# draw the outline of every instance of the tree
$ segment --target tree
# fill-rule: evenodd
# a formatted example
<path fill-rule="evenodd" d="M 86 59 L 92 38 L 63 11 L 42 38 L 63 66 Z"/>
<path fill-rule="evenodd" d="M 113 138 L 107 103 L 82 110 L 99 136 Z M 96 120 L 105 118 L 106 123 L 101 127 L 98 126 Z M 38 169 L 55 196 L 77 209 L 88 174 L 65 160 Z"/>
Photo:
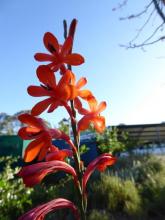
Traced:
<path fill-rule="evenodd" d="M 96 133 L 96 142 L 98 147 L 102 154 L 103 153 L 111 153 L 115 154 L 121 152 L 125 150 L 125 146 L 120 140 L 119 142 L 118 135 L 118 129 L 115 127 L 110 128 L 106 128 L 103 134 L 100 134 Z"/>
<path fill-rule="evenodd" d="M 58 129 L 69 135 L 69 119 L 63 118 L 58 124 Z"/>
<path fill-rule="evenodd" d="M 140 12 L 132 13 L 129 15 L 124 17 L 120 17 L 120 20 L 126 20 L 135 19 L 140 17 L 144 18 L 143 22 L 139 28 L 138 28 L 137 32 L 133 38 L 127 43 L 129 44 L 121 44 L 120 46 L 128 49 L 131 48 L 140 48 L 144 49 L 144 47 L 157 43 L 161 41 L 165 40 L 165 34 L 163 33 L 165 24 L 165 0 L 148 0 L 148 3 L 144 3 Z M 152 27 L 152 28 L 151 32 L 146 35 L 148 36 L 144 38 L 141 42 L 137 42 L 139 37 L 144 33 L 148 26 Z M 124 1 L 120 3 L 117 7 L 113 8 L 113 12 L 114 11 L 126 6 L 128 2 L 128 0 L 124 0 Z M 158 23 L 156 20 L 158 14 L 159 19 Z M 161 36 L 158 35 L 161 33 Z"/>
<path fill-rule="evenodd" d="M 126 151 L 128 152 L 132 152 L 133 149 L 138 146 L 138 141 L 135 139 L 131 139 L 128 132 L 121 131 L 116 127 L 114 126 L 110 128 L 106 128 L 103 134 L 96 134 L 96 142 L 100 151 L 103 153 L 112 153 L 114 154 Z"/>
<path fill-rule="evenodd" d="M 24 125 L 17 119 L 18 115 L 22 114 L 23 113 L 28 113 L 31 111 L 27 110 L 23 110 L 23 111 L 18 112 L 13 115 L 9 115 L 5 113 L 0 113 L 0 135 L 13 135 L 17 134 L 17 131 L 20 130 L 18 129 Z"/>

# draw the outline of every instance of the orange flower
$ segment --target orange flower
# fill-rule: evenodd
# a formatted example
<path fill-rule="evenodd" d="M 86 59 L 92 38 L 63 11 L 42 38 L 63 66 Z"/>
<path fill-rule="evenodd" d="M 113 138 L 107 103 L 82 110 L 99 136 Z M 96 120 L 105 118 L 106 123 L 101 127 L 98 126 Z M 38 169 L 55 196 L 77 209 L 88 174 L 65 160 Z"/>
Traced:
<path fill-rule="evenodd" d="M 74 53 L 70 53 L 72 47 L 73 41 L 71 36 L 68 37 L 65 41 L 63 45 L 60 45 L 57 39 L 52 33 L 48 32 L 44 35 L 43 41 L 46 48 L 51 54 L 40 53 L 36 53 L 35 56 L 34 56 L 37 61 L 50 61 L 50 64 L 47 65 L 55 72 L 59 70 L 59 68 L 62 72 L 63 73 L 65 72 L 65 68 L 64 64 L 67 64 L 76 66 L 81 64 L 84 63 L 84 59 L 80 54 Z"/>
<path fill-rule="evenodd" d="M 88 80 L 84 77 L 80 78 L 76 84 L 76 81 L 75 76 L 72 72 L 71 86 L 72 84 L 75 88 L 75 92 L 76 91 L 74 95 L 73 99 L 77 99 L 78 96 L 85 100 L 87 100 L 87 101 L 91 99 L 92 97 L 93 99 L 93 95 L 91 91 L 86 89 L 80 90 L 82 87 L 86 85 L 87 81 Z M 69 71 L 68 69 L 67 71 Z"/>
<path fill-rule="evenodd" d="M 63 161 L 64 161 L 66 157 L 72 157 L 73 155 L 72 151 L 67 149 L 60 150 L 58 147 L 52 145 L 50 149 L 50 151 L 46 156 L 46 161 L 58 160 Z"/>
<path fill-rule="evenodd" d="M 84 99 L 87 100 L 91 97 L 93 97 L 92 93 L 88 90 L 80 90 L 87 82 L 86 78 L 81 78 L 75 85 L 75 75 L 69 70 L 66 71 L 66 72 L 61 78 L 57 86 L 55 76 L 53 72 L 48 66 L 43 65 L 38 67 L 37 71 L 37 75 L 40 81 L 40 82 L 44 84 L 40 86 L 29 86 L 28 88 L 28 92 L 30 95 L 35 97 L 50 96 L 50 97 L 36 104 L 32 109 L 31 114 L 35 116 L 36 116 L 42 113 L 42 112 L 48 108 L 49 113 L 53 111 L 59 106 L 63 106 L 66 108 L 72 118 L 72 113 L 70 108 L 68 104 L 66 103 L 70 100 L 74 100 L 77 96 L 79 96 Z"/>
<path fill-rule="evenodd" d="M 105 119 L 102 115 L 101 117 L 100 114 L 106 107 L 106 102 L 102 102 L 98 105 L 97 101 L 94 97 L 90 97 L 88 100 L 88 105 L 89 103 L 90 110 L 89 110 L 82 108 L 82 105 L 79 99 L 75 99 L 75 108 L 79 110 L 77 111 L 84 116 L 78 123 L 78 132 L 83 131 L 87 129 L 88 129 L 89 125 L 92 123 L 95 129 L 99 132 L 103 132 L 103 131 L 105 128 Z"/>
<path fill-rule="evenodd" d="M 50 212 L 54 211 L 58 209 L 64 208 L 68 208 L 72 210 L 73 213 L 76 220 L 80 220 L 80 217 L 79 212 L 76 206 L 70 201 L 66 199 L 62 198 L 58 198 L 44 204 L 40 205 L 35 208 L 34 208 L 23 215 L 17 220 L 41 220 L 45 219 L 45 216 Z"/>
<path fill-rule="evenodd" d="M 29 86 L 28 89 L 28 93 L 32 96 L 37 97 L 48 96 L 50 97 L 36 104 L 32 109 L 31 114 L 35 116 L 39 115 L 40 114 L 49 107 L 48 112 L 52 112 L 53 111 L 59 106 L 67 106 L 67 101 L 72 99 L 73 98 L 76 91 L 75 90 L 74 86 L 71 85 L 70 82 L 73 76 L 71 71 L 67 71 L 61 78 L 57 85 L 55 76 L 53 72 L 48 66 L 43 65 L 38 67 L 37 71 L 37 75 L 41 83 L 42 83 L 41 86 Z"/>
<path fill-rule="evenodd" d="M 29 126 L 21 128 L 18 133 L 19 136 L 24 140 L 33 140 L 27 147 L 25 151 L 24 158 L 25 162 L 29 162 L 33 160 L 38 156 L 38 159 L 39 161 L 44 159 L 49 149 L 52 145 L 52 138 L 63 139 L 67 141 L 69 140 L 69 137 L 59 130 L 55 129 L 51 129 L 47 127 L 43 120 L 41 118 L 37 118 L 29 114 L 23 114 L 18 117 L 18 118 L 21 122 L 26 124 Z"/>

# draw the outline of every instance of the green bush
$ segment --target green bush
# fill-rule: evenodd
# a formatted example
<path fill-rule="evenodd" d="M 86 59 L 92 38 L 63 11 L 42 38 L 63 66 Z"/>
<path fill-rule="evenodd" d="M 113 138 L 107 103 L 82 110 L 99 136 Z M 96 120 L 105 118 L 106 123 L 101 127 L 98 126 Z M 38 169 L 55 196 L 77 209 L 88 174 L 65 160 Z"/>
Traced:
<path fill-rule="evenodd" d="M 151 155 L 143 156 L 135 155 L 132 157 L 122 158 L 118 160 L 118 162 L 115 168 L 112 173 L 109 170 L 110 175 L 115 175 L 124 180 L 130 179 L 134 181 L 137 189 L 138 189 L 141 198 L 143 210 L 143 215 L 145 218 L 162 219 L 165 215 L 164 205 L 165 203 L 165 174 L 164 157 L 162 156 L 155 156 Z"/>
<path fill-rule="evenodd" d="M 91 188 L 93 192 L 90 195 L 90 204 L 91 208 L 98 209 L 104 209 L 110 212 L 111 213 L 121 213 L 125 214 L 129 216 L 137 216 L 141 214 L 141 199 L 138 193 L 138 191 L 135 185 L 135 183 L 129 180 L 125 181 L 117 177 L 103 174 L 102 176 L 101 174 L 101 180 L 96 182 L 92 184 Z"/>
<path fill-rule="evenodd" d="M 161 172 L 164 168 L 165 169 L 163 161 L 159 157 L 151 155 L 144 156 L 142 155 L 131 155 L 133 156 L 119 158 L 117 162 L 109 171 L 110 174 L 113 175 L 120 177 L 120 178 L 125 180 L 130 179 L 137 183 L 135 184 L 140 184 L 144 182 L 144 181 L 157 173 Z"/>
<path fill-rule="evenodd" d="M 147 213 L 148 217 L 152 216 L 153 217 L 163 219 L 164 216 L 165 218 L 165 211 L 164 207 L 165 201 L 165 170 L 161 171 L 162 172 L 157 173 L 144 181 L 142 185 L 140 186 L 139 191 L 140 191 L 143 202 L 143 204 Z"/>
<path fill-rule="evenodd" d="M 3 158 L 3 162 L 7 162 L 3 170 L 0 174 L 0 193 L 1 197 L 0 202 L 1 209 L 0 214 L 0 219 L 3 220 L 7 220 L 16 219 L 22 214 L 30 208 L 32 204 L 31 195 L 31 194 L 33 190 L 25 188 L 23 184 L 22 185 L 22 180 L 16 176 L 17 171 L 18 173 L 18 168 L 11 169 L 11 165 L 15 161 L 8 157 L 7 158 Z M 1 160 L 2 162 L 2 157 Z"/>
<path fill-rule="evenodd" d="M 92 210 L 90 214 L 87 219 L 90 220 L 112 220 L 114 219 L 109 219 L 109 218 L 108 214 L 104 211 L 100 212 L 102 211 L 99 212 L 98 210 Z"/>

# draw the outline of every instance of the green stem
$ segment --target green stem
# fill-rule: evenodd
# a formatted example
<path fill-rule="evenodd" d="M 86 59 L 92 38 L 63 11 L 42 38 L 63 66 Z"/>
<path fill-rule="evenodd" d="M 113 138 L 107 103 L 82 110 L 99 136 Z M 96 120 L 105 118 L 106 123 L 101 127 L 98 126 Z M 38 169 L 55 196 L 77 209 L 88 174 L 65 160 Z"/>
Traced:
<path fill-rule="evenodd" d="M 77 153 L 74 155 L 74 159 L 76 164 L 76 170 L 78 175 L 78 179 L 80 184 L 79 189 L 79 196 L 81 201 L 80 206 L 81 216 L 82 220 L 86 220 L 86 205 L 83 197 L 82 188 L 82 180 L 83 174 L 81 166 L 80 156 L 79 149 L 80 142 L 79 139 L 79 135 L 77 131 L 77 127 L 76 120 L 72 120 L 71 122 L 72 128 L 74 139 L 74 144 L 77 149 Z M 71 101 L 71 106 L 74 117 L 76 118 L 75 110 L 73 105 L 73 101 Z"/>
<path fill-rule="evenodd" d="M 80 146 L 80 139 L 79 135 L 77 131 L 76 113 L 74 106 L 73 100 L 71 100 L 70 103 L 72 114 L 73 117 L 71 117 L 71 123 L 73 134 L 74 140 L 74 144 L 77 150 L 78 151 L 74 152 L 74 159 L 79 182 L 78 190 L 79 196 L 81 203 L 80 201 L 80 206 L 81 216 L 82 220 L 86 220 L 86 209 L 87 203 L 86 198 L 84 199 L 82 191 L 82 181 L 83 173 L 81 165 L 80 154 L 79 148 Z M 66 40 L 67 36 L 67 24 L 66 20 L 63 21 L 64 29 L 64 37 Z M 72 30 L 72 38 L 74 39 L 75 30 L 76 26 L 74 26 L 74 30 Z M 71 65 L 67 65 L 68 69 L 72 71 L 72 69 Z M 70 53 L 72 52 L 72 48 L 71 47 Z"/>

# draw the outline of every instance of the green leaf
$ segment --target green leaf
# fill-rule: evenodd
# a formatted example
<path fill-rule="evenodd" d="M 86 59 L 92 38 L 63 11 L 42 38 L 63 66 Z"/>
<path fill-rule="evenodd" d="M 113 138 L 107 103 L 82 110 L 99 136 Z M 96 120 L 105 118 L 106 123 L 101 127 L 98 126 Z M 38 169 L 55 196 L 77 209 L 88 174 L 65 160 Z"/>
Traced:
<path fill-rule="evenodd" d="M 81 155 L 87 152 L 89 149 L 85 144 L 84 144 L 80 146 L 80 151 L 79 149 L 80 155 Z"/>

